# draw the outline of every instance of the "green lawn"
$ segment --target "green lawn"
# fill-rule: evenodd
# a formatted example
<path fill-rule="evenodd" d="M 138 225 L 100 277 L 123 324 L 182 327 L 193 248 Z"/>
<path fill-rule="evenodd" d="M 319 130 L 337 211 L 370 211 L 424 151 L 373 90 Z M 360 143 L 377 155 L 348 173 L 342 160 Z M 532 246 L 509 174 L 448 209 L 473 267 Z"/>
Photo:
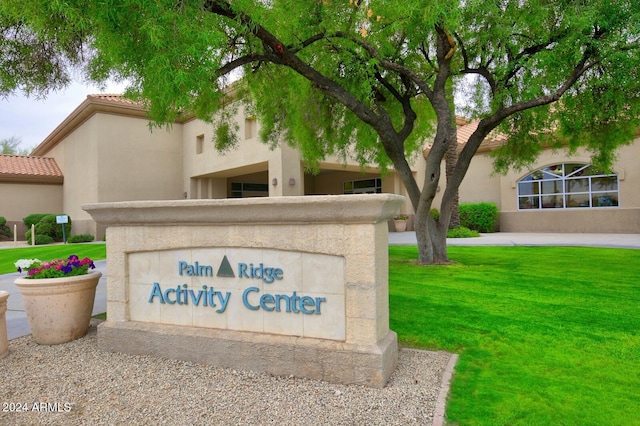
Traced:
<path fill-rule="evenodd" d="M 390 327 L 398 333 L 401 345 L 460 353 L 446 410 L 449 423 L 460 425 L 640 425 L 640 250 L 592 248 L 540 247 L 449 247 L 450 258 L 460 263 L 448 266 L 418 267 L 411 262 L 417 255 L 416 247 L 390 247 Z M 37 258 L 49 260 L 75 254 L 97 260 L 106 258 L 104 244 L 43 246 L 0 250 L 0 273 L 15 272 L 13 262 L 20 258 Z"/>
<path fill-rule="evenodd" d="M 17 260 L 26 258 L 30 259 L 37 258 L 43 261 L 49 261 L 55 259 L 67 258 L 69 255 L 75 254 L 82 258 L 88 257 L 95 261 L 106 259 L 106 248 L 105 244 L 95 243 L 97 244 L 77 244 L 32 246 L 17 248 L 6 248 L 0 249 L 0 274 L 17 272 L 14 264 Z"/>
<path fill-rule="evenodd" d="M 446 413 L 448 422 L 461 425 L 630 425 L 640 423 L 640 250 L 592 248 L 538 247 L 449 247 L 450 258 L 460 263 L 450 266 L 420 267 L 411 263 L 417 252 L 415 247 L 390 247 L 390 327 L 397 332 L 402 345 L 431 349 L 441 349 L 461 354 L 454 375 Z"/>

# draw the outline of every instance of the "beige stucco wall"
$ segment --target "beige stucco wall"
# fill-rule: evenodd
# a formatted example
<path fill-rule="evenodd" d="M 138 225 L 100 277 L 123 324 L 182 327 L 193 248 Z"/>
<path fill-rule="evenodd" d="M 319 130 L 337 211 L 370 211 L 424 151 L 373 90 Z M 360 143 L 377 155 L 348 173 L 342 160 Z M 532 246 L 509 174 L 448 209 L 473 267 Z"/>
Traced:
<path fill-rule="evenodd" d="M 486 153 L 480 153 L 474 157 L 459 189 L 459 199 L 460 203 L 468 203 L 491 202 L 495 203 L 500 210 L 501 204 L 500 181 L 500 176 L 494 174 L 493 167 L 493 159 Z M 439 210 L 446 184 L 445 163 L 441 162 L 441 175 L 439 189 L 431 207 Z M 422 186 L 423 182 L 419 181 L 419 185 Z M 424 176 L 424 170 L 421 175 Z"/>
<path fill-rule="evenodd" d="M 94 123 L 93 133 L 98 135 L 98 163 L 99 171 L 98 182 L 98 202 L 140 200 L 162 200 L 183 198 L 182 171 L 182 153 L 181 124 L 175 123 L 169 128 L 156 128 L 150 131 L 147 119 L 127 118 L 113 115 L 103 114 Z"/>
<path fill-rule="evenodd" d="M 475 156 L 460 188 L 459 194 L 461 202 L 469 202 L 473 203 L 480 202 L 492 202 L 497 204 L 499 210 L 501 207 L 500 176 L 494 174 L 493 164 L 493 160 L 486 152 Z"/>
<path fill-rule="evenodd" d="M 26 228 L 23 223 L 23 218 L 30 214 L 37 213 L 50 213 L 55 214 L 63 212 L 63 186 L 60 184 L 41 184 L 19 183 L 10 183 L 2 182 L 0 185 L 0 216 L 4 216 L 12 232 L 14 231 L 14 224 L 18 225 L 16 233 L 18 240 L 24 240 L 25 236 Z"/>
<path fill-rule="evenodd" d="M 46 155 L 55 158 L 65 177 L 63 193 L 64 200 L 63 211 L 72 217 L 72 234 L 90 233 L 100 240 L 104 234 L 104 229 L 98 229 L 89 215 L 80 208 L 81 204 L 98 202 L 161 199 L 181 199 L 183 194 L 182 179 L 182 152 L 180 124 L 175 124 L 169 131 L 165 129 L 156 129 L 151 133 L 147 119 L 102 113 L 96 113 L 68 135 Z"/>
<path fill-rule="evenodd" d="M 95 115 L 56 145 L 45 156 L 53 157 L 60 168 L 65 178 L 63 189 L 63 212 L 71 217 L 72 225 L 72 234 L 78 234 L 89 233 L 95 236 L 95 226 L 86 213 L 79 208 L 82 203 L 98 201 L 97 178 L 98 180 L 97 135 L 93 133 Z"/>
<path fill-rule="evenodd" d="M 69 214 L 73 222 L 73 234 L 90 233 L 101 239 L 103 232 L 79 206 L 86 203 L 136 200 L 198 198 L 225 198 L 229 196 L 231 181 L 268 183 L 269 197 L 318 194 L 342 194 L 342 182 L 380 176 L 379 170 L 370 167 L 364 172 L 353 159 L 344 164 L 342 158 L 328 158 L 320 164 L 320 175 L 306 175 L 300 153 L 285 144 L 274 149 L 259 141 L 260 124 L 246 115 L 240 105 L 234 118 L 238 125 L 239 145 L 225 153 L 218 153 L 213 142 L 214 126 L 194 119 L 150 132 L 147 118 L 130 115 L 118 115 L 101 111 L 93 114 L 44 155 L 55 158 L 65 177 L 64 187 L 53 191 L 34 186 L 37 196 L 29 205 L 56 206 L 57 212 Z M 460 202 L 495 202 L 501 211 L 501 231 L 640 232 L 640 192 L 636 189 L 640 181 L 640 169 L 636 164 L 640 154 L 640 137 L 633 146 L 620 148 L 614 168 L 620 178 L 620 207 L 583 210 L 517 211 L 516 184 L 528 171 L 511 172 L 505 176 L 493 176 L 493 163 L 487 152 L 476 155 L 460 188 Z M 532 169 L 566 161 L 591 162 L 588 153 L 582 151 L 572 158 L 546 150 Z M 383 192 L 407 195 L 406 190 L 395 172 L 391 170 L 383 178 Z M 423 186 L 425 161 L 419 153 L 410 160 L 418 186 Z M 440 189 L 432 205 L 438 209 L 445 185 L 444 168 L 442 164 Z M 411 215 L 414 211 L 407 196 L 399 212 Z M 14 216 L 21 221 L 22 214 L 0 213 L 9 219 Z M 19 191 L 10 187 L 2 191 Z"/>
<path fill-rule="evenodd" d="M 201 120 L 191 120 L 183 124 L 182 133 L 183 161 L 183 178 L 186 191 L 191 191 L 190 179 L 199 178 L 208 178 L 223 179 L 268 170 L 268 162 L 275 156 L 266 144 L 260 143 L 257 137 L 245 139 L 245 117 L 243 109 L 239 108 L 236 115 L 236 121 L 239 126 L 239 137 L 238 146 L 222 154 L 215 149 L 213 138 L 214 134 L 214 126 Z M 197 150 L 198 138 L 201 138 L 201 153 Z M 187 198 L 199 198 L 193 194 L 189 193 Z M 220 181 L 221 185 L 226 189 L 226 182 Z"/>
<path fill-rule="evenodd" d="M 356 161 L 349 159 L 344 163 L 343 159 L 336 157 L 329 157 L 320 164 L 320 174 L 314 175 L 306 174 L 300 152 L 283 143 L 274 150 L 259 140 L 260 123 L 247 116 L 243 108 L 240 104 L 235 114 L 235 121 L 238 125 L 238 143 L 236 147 L 224 153 L 217 152 L 213 142 L 214 126 L 196 119 L 184 123 L 182 133 L 184 172 L 183 183 L 189 198 L 195 199 L 212 198 L 225 198 L 228 193 L 229 181 L 263 172 L 268 172 L 268 178 L 258 183 L 269 183 L 269 196 L 288 196 L 322 194 L 343 194 L 343 181 L 380 177 L 380 172 L 375 168 L 370 168 L 364 173 Z M 383 179 L 383 192 L 406 195 L 406 190 L 392 169 Z M 413 160 L 418 178 L 423 175 L 421 170 L 424 160 L 417 154 Z M 407 213 L 412 213 L 411 203 L 407 199 L 401 210 Z"/>
<path fill-rule="evenodd" d="M 633 145 L 620 148 L 617 152 L 617 160 L 613 166 L 613 171 L 619 175 L 619 207 L 611 207 L 580 209 L 563 209 L 517 210 L 517 181 L 532 171 L 556 163 L 568 162 L 591 163 L 591 158 L 588 152 L 581 150 L 575 155 L 570 156 L 565 152 L 554 153 L 550 150 L 543 152 L 534 166 L 529 170 L 513 171 L 500 178 L 501 204 L 500 230 L 507 232 L 581 232 L 604 233 L 640 233 L 640 192 L 637 188 L 640 184 L 640 169 L 637 161 L 640 156 L 640 137 Z"/>

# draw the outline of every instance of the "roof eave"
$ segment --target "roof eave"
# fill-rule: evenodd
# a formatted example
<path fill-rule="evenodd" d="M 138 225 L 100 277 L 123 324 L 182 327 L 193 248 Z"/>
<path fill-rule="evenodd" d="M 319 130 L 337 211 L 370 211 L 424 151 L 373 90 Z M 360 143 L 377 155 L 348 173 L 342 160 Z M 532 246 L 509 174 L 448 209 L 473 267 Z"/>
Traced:
<path fill-rule="evenodd" d="M 62 185 L 64 181 L 64 177 L 60 176 L 48 176 L 34 175 L 12 174 L 0 174 L 0 182 L 5 183 L 18 183 L 39 184 Z"/>
<path fill-rule="evenodd" d="M 96 113 L 103 113 L 144 118 L 148 118 L 147 110 L 138 106 L 116 103 L 112 101 L 88 96 L 85 100 L 35 148 L 30 155 L 35 156 L 44 156 L 52 149 L 63 139 Z"/>

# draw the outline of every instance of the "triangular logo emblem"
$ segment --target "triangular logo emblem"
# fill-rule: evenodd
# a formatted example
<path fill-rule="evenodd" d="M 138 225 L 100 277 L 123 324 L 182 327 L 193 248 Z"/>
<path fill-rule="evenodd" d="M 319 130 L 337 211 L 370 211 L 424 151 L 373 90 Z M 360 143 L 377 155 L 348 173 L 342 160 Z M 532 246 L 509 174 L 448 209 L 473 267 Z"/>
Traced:
<path fill-rule="evenodd" d="M 218 270 L 217 275 L 219 277 L 230 277 L 235 278 L 235 275 L 231 266 L 226 256 L 227 255 L 225 255 L 222 261 Z"/>

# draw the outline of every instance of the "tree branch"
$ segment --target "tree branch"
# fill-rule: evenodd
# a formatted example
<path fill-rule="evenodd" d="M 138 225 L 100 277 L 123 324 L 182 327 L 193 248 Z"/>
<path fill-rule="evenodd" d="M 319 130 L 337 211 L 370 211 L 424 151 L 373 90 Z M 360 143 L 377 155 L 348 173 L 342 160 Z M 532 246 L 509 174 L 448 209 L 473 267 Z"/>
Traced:
<path fill-rule="evenodd" d="M 473 133 L 459 155 L 459 160 L 456 166 L 456 170 L 466 164 L 459 180 L 461 181 L 471 161 L 471 159 L 487 135 L 499 125 L 502 121 L 510 116 L 519 112 L 558 101 L 578 80 L 586 72 L 597 65 L 598 61 L 588 63 L 590 56 L 589 52 L 585 52 L 579 63 L 577 63 L 572 72 L 565 81 L 555 92 L 526 101 L 519 102 L 505 108 L 502 108 L 490 116 L 480 121 L 479 125 Z"/>
<path fill-rule="evenodd" d="M 342 32 L 337 32 L 329 37 L 342 38 L 353 42 L 367 51 L 371 57 L 377 59 L 380 66 L 384 69 L 395 72 L 406 77 L 419 87 L 422 92 L 428 97 L 432 96 L 433 92 L 432 90 L 423 79 L 412 70 L 405 67 L 399 64 L 383 59 L 375 48 L 361 39 L 349 35 Z"/>
<path fill-rule="evenodd" d="M 252 53 L 238 58 L 234 60 L 227 63 L 218 69 L 217 73 L 219 77 L 223 76 L 242 66 L 255 62 L 272 62 L 275 56 L 273 55 L 260 54 Z"/>

